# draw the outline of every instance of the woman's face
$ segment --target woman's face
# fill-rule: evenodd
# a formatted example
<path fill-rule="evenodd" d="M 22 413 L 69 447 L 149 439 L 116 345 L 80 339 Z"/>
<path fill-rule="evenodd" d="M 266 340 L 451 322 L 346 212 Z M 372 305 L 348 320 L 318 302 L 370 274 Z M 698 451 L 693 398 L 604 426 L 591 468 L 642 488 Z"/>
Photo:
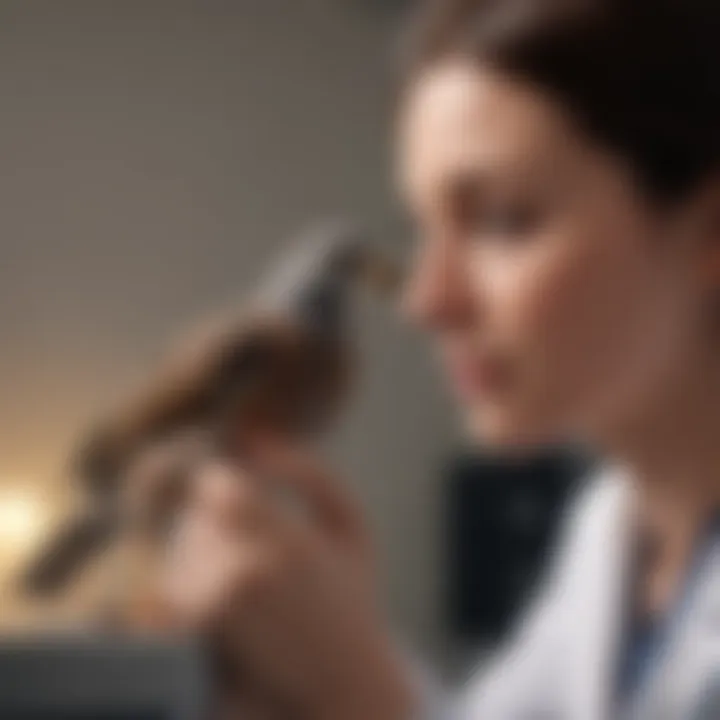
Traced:
<path fill-rule="evenodd" d="M 707 291 L 699 277 L 699 243 L 694 242 L 697 213 L 653 210 L 640 193 L 629 166 L 593 144 L 554 103 L 533 88 L 458 59 L 428 68 L 407 91 L 399 119 L 398 167 L 401 192 L 418 229 L 418 247 L 405 298 L 408 313 L 433 333 L 445 369 L 468 419 L 472 435 L 494 445 L 522 447 L 577 438 L 593 440 L 643 416 L 660 390 L 687 370 L 698 337 Z"/>

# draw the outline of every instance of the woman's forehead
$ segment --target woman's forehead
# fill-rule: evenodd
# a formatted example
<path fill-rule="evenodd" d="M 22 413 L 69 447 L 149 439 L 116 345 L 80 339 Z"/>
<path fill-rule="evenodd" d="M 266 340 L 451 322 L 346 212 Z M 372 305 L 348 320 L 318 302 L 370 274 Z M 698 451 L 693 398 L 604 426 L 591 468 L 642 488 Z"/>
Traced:
<path fill-rule="evenodd" d="M 420 75 L 409 89 L 399 118 L 398 169 L 401 186 L 410 191 L 415 186 L 442 183 L 452 176 L 476 173 L 500 179 L 559 170 L 562 164 L 571 163 L 574 157 L 582 154 L 576 130 L 558 107 L 532 88 L 467 62 L 453 61 L 430 68 Z"/>

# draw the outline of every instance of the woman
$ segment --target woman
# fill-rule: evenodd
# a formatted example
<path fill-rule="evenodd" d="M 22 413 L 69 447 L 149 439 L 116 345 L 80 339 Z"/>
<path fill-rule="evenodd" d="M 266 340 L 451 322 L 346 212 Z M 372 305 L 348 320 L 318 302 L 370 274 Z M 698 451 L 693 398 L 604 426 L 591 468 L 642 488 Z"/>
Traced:
<path fill-rule="evenodd" d="M 606 455 L 607 467 L 580 499 L 544 591 L 506 652 L 459 697 L 442 699 L 426 690 L 394 647 L 374 605 L 368 544 L 353 503 L 342 496 L 332 477 L 299 451 L 268 440 L 256 443 L 252 466 L 284 477 L 309 500 L 314 522 L 301 522 L 276 508 L 252 473 L 216 464 L 197 470 L 194 496 L 167 567 L 166 597 L 180 622 L 220 628 L 242 670 L 230 685 L 259 712 L 324 720 L 403 720 L 411 717 L 501 719 L 720 718 L 712 687 L 720 682 L 720 553 L 714 521 L 720 502 L 720 87 L 720 10 L 713 0 L 448 0 L 432 3 L 413 30 L 397 115 L 400 191 L 418 227 L 418 249 L 405 300 L 408 314 L 431 332 L 475 439 L 516 450 L 567 440 L 586 442 Z"/>

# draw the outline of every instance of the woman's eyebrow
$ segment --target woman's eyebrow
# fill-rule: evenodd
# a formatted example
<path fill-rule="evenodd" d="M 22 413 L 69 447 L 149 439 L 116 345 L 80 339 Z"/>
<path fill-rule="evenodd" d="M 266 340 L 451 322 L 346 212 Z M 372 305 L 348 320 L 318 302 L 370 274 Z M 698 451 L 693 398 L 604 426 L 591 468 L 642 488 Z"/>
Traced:
<path fill-rule="evenodd" d="M 465 199 L 473 198 L 476 202 L 480 197 L 510 190 L 521 190 L 533 188 L 543 189 L 550 179 L 557 177 L 557 172 L 545 172 L 534 163 L 528 163 L 523 157 L 515 162 L 481 163 L 471 164 L 451 170 L 445 179 L 441 191 L 444 199 L 449 200 Z"/>

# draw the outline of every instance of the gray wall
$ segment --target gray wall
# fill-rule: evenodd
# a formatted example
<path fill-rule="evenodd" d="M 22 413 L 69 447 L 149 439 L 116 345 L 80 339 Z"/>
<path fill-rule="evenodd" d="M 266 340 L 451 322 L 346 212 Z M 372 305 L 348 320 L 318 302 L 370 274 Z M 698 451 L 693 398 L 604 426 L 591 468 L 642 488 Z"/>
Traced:
<path fill-rule="evenodd" d="M 131 384 L 182 324 L 242 291 L 292 230 L 324 213 L 349 213 L 378 228 L 399 227 L 393 216 L 387 108 L 390 22 L 377 2 L 366 6 L 356 0 L 250 0 L 192 2 L 156 0 L 4 0 L 0 10 L 0 477 L 48 483 L 49 493 L 59 487 L 58 469 L 78 431 L 96 411 Z M 438 590 L 438 464 L 452 437 L 452 417 L 421 340 L 367 301 L 357 321 L 367 361 L 362 391 L 337 443 L 342 465 L 368 510 L 383 559 L 383 576 L 393 617 L 426 645 L 435 639 Z"/>

